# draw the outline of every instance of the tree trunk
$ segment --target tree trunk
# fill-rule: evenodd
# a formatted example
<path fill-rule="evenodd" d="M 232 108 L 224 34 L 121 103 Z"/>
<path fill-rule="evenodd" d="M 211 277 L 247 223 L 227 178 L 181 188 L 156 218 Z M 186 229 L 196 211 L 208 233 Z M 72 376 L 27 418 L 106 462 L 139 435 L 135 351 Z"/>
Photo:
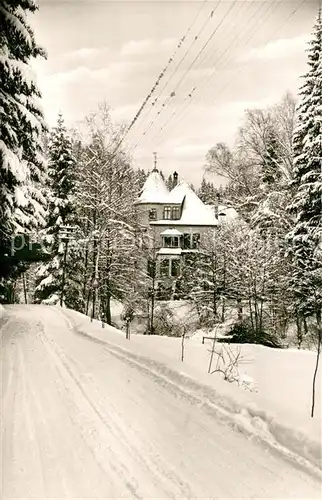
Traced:
<path fill-rule="evenodd" d="M 68 246 L 68 237 L 65 242 L 64 256 L 63 259 L 63 272 L 61 289 L 60 306 L 62 307 L 64 299 L 65 280 L 66 272 L 66 265 Z"/>
<path fill-rule="evenodd" d="M 224 257 L 223 262 L 223 288 L 222 307 L 222 315 L 221 319 L 223 323 L 225 320 L 225 302 L 226 284 L 226 254 L 224 250 L 223 257 Z"/>
<path fill-rule="evenodd" d="M 27 297 L 27 293 L 26 282 L 25 271 L 22 275 L 23 288 L 25 304 L 29 303 L 28 302 Z"/>
<path fill-rule="evenodd" d="M 316 363 L 313 377 L 312 386 L 312 398 L 311 415 L 312 419 L 314 417 L 315 405 L 316 383 L 316 381 L 319 365 L 320 356 L 321 350 L 322 335 L 321 314 L 321 310 L 318 310 L 316 314 L 318 330 L 318 346 L 317 350 Z"/>
<path fill-rule="evenodd" d="M 264 265 L 263 274 L 263 282 L 261 294 L 260 303 L 260 311 L 259 324 L 259 328 L 261 334 L 263 322 L 263 306 L 265 289 L 266 271 Z"/>
<path fill-rule="evenodd" d="M 237 302 L 238 318 L 238 322 L 242 322 L 243 318 L 243 311 L 241 298 L 237 298 Z"/>
<path fill-rule="evenodd" d="M 90 300 L 91 294 L 91 286 L 88 291 L 86 305 L 85 314 L 88 315 L 89 309 Z"/>
<path fill-rule="evenodd" d="M 130 320 L 127 320 L 126 323 L 126 339 L 130 339 Z"/>
<path fill-rule="evenodd" d="M 295 311 L 296 317 L 297 333 L 298 349 L 302 348 L 301 347 L 302 342 L 303 338 L 302 331 L 302 325 L 300 316 L 297 307 Z"/>
<path fill-rule="evenodd" d="M 107 291 L 105 299 L 105 315 L 106 323 L 109 325 L 111 325 L 112 320 L 111 319 L 111 297 L 109 291 Z"/>
<path fill-rule="evenodd" d="M 259 333 L 259 316 L 258 303 L 257 288 L 256 275 L 253 282 L 254 290 L 254 309 L 255 329 L 255 333 L 254 331 L 257 340 L 258 339 Z"/>
<path fill-rule="evenodd" d="M 153 283 L 153 288 L 151 298 L 151 308 L 150 325 L 149 334 L 154 334 L 154 318 L 155 300 L 155 296 L 154 285 Z"/>
<path fill-rule="evenodd" d="M 217 271 L 217 258 L 216 254 L 212 253 L 212 272 L 213 292 L 213 319 L 215 323 L 217 316 L 217 279 L 216 275 Z"/>
<path fill-rule="evenodd" d="M 185 328 L 184 326 L 183 331 L 181 346 L 181 360 L 183 363 L 184 359 L 184 355 L 185 341 Z"/>
<path fill-rule="evenodd" d="M 85 303 L 86 297 L 87 277 L 88 268 L 89 254 L 88 242 L 86 245 L 85 255 L 84 268 L 84 272 L 83 293 L 83 297 Z M 89 234 L 89 220 L 87 220 L 86 236 L 87 235 Z M 86 315 L 88 312 L 88 305 L 86 308 Z"/>

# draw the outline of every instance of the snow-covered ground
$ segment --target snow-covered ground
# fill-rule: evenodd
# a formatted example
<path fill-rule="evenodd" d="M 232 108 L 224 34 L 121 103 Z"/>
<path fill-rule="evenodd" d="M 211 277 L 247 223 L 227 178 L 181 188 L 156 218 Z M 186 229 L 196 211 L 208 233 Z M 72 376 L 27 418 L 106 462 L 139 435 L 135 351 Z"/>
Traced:
<path fill-rule="evenodd" d="M 310 418 L 312 378 L 317 354 L 311 351 L 292 349 L 274 349 L 257 345 L 231 345 L 232 350 L 240 350 L 241 356 L 238 366 L 240 386 L 223 381 L 220 374 L 207 375 L 211 352 L 212 342 L 207 340 L 202 345 L 202 331 L 192 337 L 186 339 L 184 346 L 184 361 L 181 363 L 182 347 L 182 338 L 159 336 L 132 335 L 130 342 L 124 339 L 125 333 L 116 329 L 102 328 L 100 323 L 96 321 L 92 323 L 82 315 L 73 311 L 65 311 L 76 324 L 79 330 L 102 340 L 112 341 L 138 354 L 166 364 L 173 369 L 192 378 L 202 384 L 215 389 L 216 393 L 215 399 L 219 397 L 222 406 L 233 415 L 233 421 L 239 425 L 243 422 L 245 428 L 250 426 L 254 434 L 262 433 L 270 441 L 286 447 L 320 467 L 322 458 L 321 441 L 322 418 L 321 367 L 318 373 L 317 382 L 315 418 Z M 224 344 L 217 344 L 217 349 L 225 348 Z M 215 357 L 212 366 L 217 366 Z"/>
<path fill-rule="evenodd" d="M 321 493 L 319 422 L 300 414 L 297 420 L 291 411 L 277 413 L 263 406 L 258 393 L 247 392 L 214 376 L 208 375 L 188 361 L 196 340 L 189 340 L 184 364 L 176 353 L 181 339 L 135 336 L 129 341 L 124 338 L 124 333 L 110 327 L 101 328 L 100 323 L 75 312 L 48 306 L 5 306 L 7 317 L 2 333 L 1 357 L 2 369 L 2 458 L 3 466 L 2 487 L 4 498 L 212 498 L 319 498 Z"/>

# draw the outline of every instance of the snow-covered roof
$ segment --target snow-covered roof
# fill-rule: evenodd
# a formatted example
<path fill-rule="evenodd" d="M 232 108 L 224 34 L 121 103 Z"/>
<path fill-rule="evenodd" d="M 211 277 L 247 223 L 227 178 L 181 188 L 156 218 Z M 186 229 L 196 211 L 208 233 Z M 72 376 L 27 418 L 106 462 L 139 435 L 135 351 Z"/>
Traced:
<path fill-rule="evenodd" d="M 169 200 L 169 192 L 167 187 L 161 175 L 158 170 L 153 170 L 149 175 L 145 182 L 140 195 L 136 203 L 167 203 Z"/>
<path fill-rule="evenodd" d="M 182 249 L 180 248 L 162 248 L 156 253 L 159 255 L 179 255 L 182 253 Z"/>
<path fill-rule="evenodd" d="M 161 234 L 163 236 L 183 236 L 183 233 L 177 230 L 178 229 L 173 229 L 169 228 L 171 229 L 167 229 L 159 234 Z"/>
<path fill-rule="evenodd" d="M 154 225 L 162 225 L 166 224 L 170 225 L 197 225 L 201 226 L 205 225 L 210 226 L 217 226 L 218 222 L 214 212 L 211 207 L 204 204 L 197 195 L 186 182 L 180 182 L 170 193 L 168 198 L 170 203 L 183 203 L 181 219 L 177 220 L 171 220 L 171 223 L 167 220 L 159 220 L 150 223 Z"/>
<path fill-rule="evenodd" d="M 224 205 L 220 205 L 218 206 L 219 224 L 227 222 L 229 222 L 238 218 L 238 213 L 234 208 L 225 206 Z M 206 205 L 211 208 L 212 211 L 215 215 L 216 209 L 215 205 Z"/>
<path fill-rule="evenodd" d="M 221 223 L 228 222 L 237 218 L 238 214 L 235 209 L 221 205 L 218 206 L 219 216 L 219 222 L 216 216 L 216 210 L 214 205 L 206 205 L 201 200 L 186 182 L 180 181 L 170 193 L 159 171 L 155 169 L 149 175 L 143 187 L 136 204 L 151 203 L 170 204 L 168 205 L 178 204 L 182 205 L 182 211 L 181 218 L 177 220 L 169 220 L 163 219 L 149 222 L 152 225 L 165 225 L 178 226 L 182 225 L 193 226 L 216 226 Z M 168 236 L 178 236 L 182 234 L 169 233 Z"/>

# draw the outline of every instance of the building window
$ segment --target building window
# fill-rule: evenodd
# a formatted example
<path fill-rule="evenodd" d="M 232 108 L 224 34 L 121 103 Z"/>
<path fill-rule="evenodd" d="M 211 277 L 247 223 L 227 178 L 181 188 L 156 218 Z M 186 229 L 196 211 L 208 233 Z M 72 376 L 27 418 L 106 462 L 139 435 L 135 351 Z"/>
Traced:
<path fill-rule="evenodd" d="M 171 275 L 172 277 L 176 277 L 179 276 L 180 272 L 180 263 L 179 259 L 174 259 L 172 260 L 171 261 Z"/>
<path fill-rule="evenodd" d="M 171 212 L 171 207 L 167 206 L 165 207 L 164 208 L 164 218 L 165 220 L 169 220 L 171 219 L 171 215 L 172 211 Z"/>
<path fill-rule="evenodd" d="M 163 259 L 160 263 L 160 277 L 168 277 L 169 275 L 169 259 Z"/>
<path fill-rule="evenodd" d="M 186 249 L 190 249 L 191 247 L 191 234 L 189 233 L 185 233 L 183 237 L 183 248 Z"/>
<path fill-rule="evenodd" d="M 164 239 L 164 245 L 162 245 L 166 248 L 178 248 L 179 246 L 179 238 L 175 236 L 165 236 Z"/>
<path fill-rule="evenodd" d="M 178 207 L 172 207 L 172 219 L 175 220 L 179 220 L 180 218 L 180 208 Z"/>
<path fill-rule="evenodd" d="M 155 208 L 153 208 L 149 210 L 149 220 L 156 220 L 157 218 L 157 213 Z"/>
<path fill-rule="evenodd" d="M 192 248 L 194 249 L 198 249 L 200 244 L 200 233 L 193 233 L 192 238 Z"/>
<path fill-rule="evenodd" d="M 164 244 L 163 246 L 167 248 L 171 247 L 171 237 L 164 237 Z"/>

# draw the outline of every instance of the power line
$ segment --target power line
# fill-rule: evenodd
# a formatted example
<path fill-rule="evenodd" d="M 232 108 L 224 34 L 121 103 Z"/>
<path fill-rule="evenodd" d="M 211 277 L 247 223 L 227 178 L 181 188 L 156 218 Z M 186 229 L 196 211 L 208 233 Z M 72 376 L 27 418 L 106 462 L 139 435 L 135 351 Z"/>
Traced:
<path fill-rule="evenodd" d="M 177 115 L 177 119 L 174 125 L 175 127 L 179 123 L 186 113 L 188 107 L 191 103 L 189 102 L 188 106 L 186 105 L 179 115 L 175 111 L 171 116 L 165 124 L 164 123 L 161 130 L 167 125 L 171 122 L 175 115 Z M 280 25 L 274 33 L 273 36 L 277 35 L 276 34 L 282 27 L 292 17 L 305 1 L 306 0 L 301 0 L 297 7 L 293 10 L 289 17 Z M 233 77 L 230 77 L 229 82 L 225 86 L 220 89 L 220 93 L 228 87 L 239 73 L 241 72 L 243 68 L 241 68 L 234 73 Z M 260 29 L 263 23 L 259 24 L 255 32 L 246 40 L 246 45 Z M 219 68 L 215 68 L 206 80 L 206 84 L 207 84 L 217 70 Z M 275 4 L 276 6 L 273 12 L 275 11 L 281 2 L 279 4 Z M 203 85 L 200 90 L 202 90 L 207 86 Z M 157 143 L 159 144 L 162 139 Z M 218 97 L 218 92 L 217 95 Z"/>
<path fill-rule="evenodd" d="M 222 0 L 219 0 L 214 9 L 210 13 L 203 25 L 197 34 L 193 38 L 189 46 L 184 54 L 173 71 L 157 96 L 152 103 L 150 108 L 143 119 L 142 125 L 154 109 L 153 107 L 157 104 L 164 91 L 177 72 L 181 65 L 185 60 L 190 51 L 195 44 L 197 40 L 199 40 L 202 33 L 205 29 L 209 22 L 213 17 L 219 5 L 221 4 Z M 151 124 L 151 121 L 148 126 L 148 128 Z M 162 105 L 165 106 L 165 104 Z"/>
<path fill-rule="evenodd" d="M 220 21 L 216 26 L 210 35 L 207 40 L 197 54 L 179 81 L 174 89 L 168 97 L 165 103 L 163 103 L 161 110 L 155 119 L 151 121 L 145 130 L 142 135 L 145 136 L 147 132 L 154 123 L 154 121 L 157 117 L 161 115 L 162 112 L 166 107 L 171 98 L 176 96 L 176 92 L 184 79 L 190 71 L 195 63 L 213 38 L 225 20 L 229 15 L 235 5 L 239 0 L 234 0 L 230 7 Z M 134 147 L 135 149 L 142 138 L 141 136 Z"/>
<path fill-rule="evenodd" d="M 164 76 L 174 59 L 178 51 L 182 45 L 185 41 L 197 19 L 201 11 L 204 7 L 208 0 L 204 0 L 197 13 L 197 14 L 192 22 L 189 26 L 184 35 L 179 41 L 176 47 L 174 52 L 167 62 L 165 66 L 159 75 L 153 86 L 148 94 L 144 100 L 141 106 L 132 120 L 130 124 L 126 130 L 123 136 L 117 145 L 113 154 L 114 156 L 130 131 L 133 127 L 144 109 L 146 105 L 151 98 L 159 84 L 161 80 Z"/>
<path fill-rule="evenodd" d="M 193 66 L 203 52 L 215 35 L 220 27 L 232 10 L 238 1 L 239 0 L 234 0 L 230 7 L 223 18 L 222 18 L 220 22 L 215 28 L 210 35 L 207 40 L 197 54 L 175 87 L 164 104 L 163 103 L 163 108 L 159 114 L 160 115 L 172 97 L 175 97 L 178 89 L 185 78 L 191 70 Z"/>
<path fill-rule="evenodd" d="M 187 109 L 191 103 L 191 99 L 195 94 L 198 86 L 194 86 L 190 92 L 186 96 L 183 104 L 187 103 L 186 105 L 178 117 L 175 126 L 178 124 L 186 113 Z M 281 25 L 274 31 L 273 37 L 282 27 L 299 9 L 306 0 L 301 0 L 300 2 L 285 21 L 283 21 Z M 267 21 L 267 17 L 263 16 L 263 22 L 259 24 L 258 23 L 257 28 L 246 41 L 246 45 L 250 41 L 259 30 L 262 26 L 264 21 Z M 280 3 L 273 2 L 268 5 L 265 14 L 274 4 L 275 8 L 272 12 L 269 17 L 273 14 L 283 1 L 278 2 Z M 220 89 L 220 93 L 231 84 L 236 75 L 240 73 L 243 68 L 242 68 L 235 72 L 233 76 L 230 80 L 227 85 L 226 85 Z M 162 131 L 172 120 L 177 112 L 175 111 L 170 117 L 162 126 L 160 130 L 162 135 Z M 217 66 L 211 73 L 206 81 L 206 84 L 217 70 Z M 141 141 L 143 137 L 140 137 L 137 142 L 131 150 L 137 149 L 136 148 Z M 230 44 L 220 56 L 220 60 L 227 51 L 232 44 Z M 256 15 L 264 5 L 262 4 L 255 14 Z M 239 38 L 243 30 L 241 30 L 237 38 Z M 205 85 L 201 86 L 201 90 L 207 86 Z M 229 63 L 229 58 L 224 61 Z M 153 138 L 153 139 L 157 137 L 158 133 Z M 246 31 L 246 35 L 247 34 L 250 30 Z M 183 117 L 179 116 L 183 114 Z M 255 16 L 253 15 L 251 19 Z M 236 36 L 234 40 L 236 41 Z M 158 144 L 161 142 L 159 140 Z"/>
<path fill-rule="evenodd" d="M 258 14 L 265 4 L 261 3 L 263 4 L 259 4 L 259 7 L 243 27 L 240 31 L 238 36 L 233 38 L 233 42 L 221 53 L 220 53 L 218 58 L 213 63 L 213 65 L 222 59 L 222 56 L 226 54 L 229 48 L 234 45 L 237 39 L 238 40 L 240 36 L 243 32 L 244 27 L 248 25 L 251 20 Z M 185 109 L 190 106 L 193 95 L 195 95 L 197 88 L 198 88 L 196 83 L 195 85 L 187 94 L 181 106 Z M 173 120 L 174 116 L 178 114 L 176 110 L 175 110 L 170 117 L 163 124 L 159 130 L 161 131 Z M 249 7 L 253 4 L 258 2 L 249 2 L 246 11 L 247 13 Z M 268 9 L 266 9 L 265 14 L 272 5 L 272 3 L 268 5 Z M 211 76 L 213 75 L 214 71 L 212 71 Z M 247 34 L 249 30 L 245 33 Z M 156 136 L 154 134 L 154 139 Z M 207 82 L 210 79 L 208 78 Z M 251 27 L 252 29 L 252 24 Z"/>
<path fill-rule="evenodd" d="M 273 34 L 274 37 L 280 30 L 296 13 L 306 1 L 307 0 L 300 0 L 300 1 L 297 7 L 293 10 L 289 16 L 277 29 Z M 227 88 L 232 82 L 232 78 L 229 82 L 220 89 L 220 93 Z M 242 68 L 241 68 L 234 73 L 234 79 L 242 70 Z"/>

